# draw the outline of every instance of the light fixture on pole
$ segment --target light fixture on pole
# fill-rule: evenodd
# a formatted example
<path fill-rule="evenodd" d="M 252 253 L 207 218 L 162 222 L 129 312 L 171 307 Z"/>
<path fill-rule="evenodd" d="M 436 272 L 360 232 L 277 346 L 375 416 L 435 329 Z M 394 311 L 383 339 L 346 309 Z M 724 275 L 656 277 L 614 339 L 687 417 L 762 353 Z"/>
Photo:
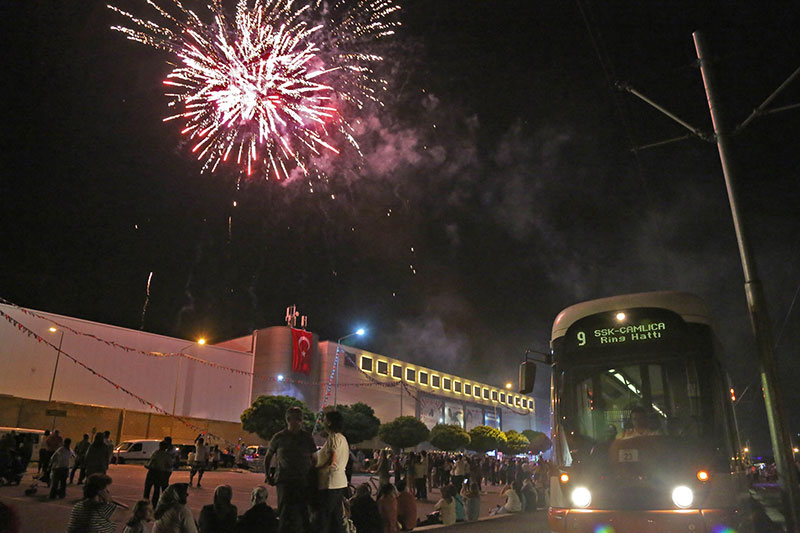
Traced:
<path fill-rule="evenodd" d="M 179 387 L 181 371 L 182 371 L 182 363 L 183 357 L 179 357 L 178 370 L 176 376 L 176 382 L 174 392 L 172 414 L 174 416 L 176 411 L 177 395 Z M 177 352 L 181 354 L 183 350 L 196 344 L 203 345 L 207 342 L 205 338 L 201 338 L 194 342 L 180 348 Z"/>
<path fill-rule="evenodd" d="M 338 405 L 338 396 L 339 364 L 339 355 L 341 343 L 344 340 L 353 336 L 363 336 L 366 332 L 364 328 L 359 328 L 354 332 L 344 336 L 338 339 L 337 342 L 334 365 L 335 367 L 335 377 L 334 400 L 334 405 Z"/>
<path fill-rule="evenodd" d="M 56 359 L 48 398 L 48 402 L 52 401 L 55 380 L 59 363 L 62 344 L 63 342 L 64 332 L 65 331 L 61 330 L 61 334 L 57 351 L 57 355 Z M 49 330 L 51 333 L 55 333 L 58 329 L 54 327 L 50 327 Z"/>
<path fill-rule="evenodd" d="M 53 376 L 52 375 L 51 385 L 48 397 L 48 402 L 52 401 L 54 389 L 54 385 L 57 373 L 60 357 L 64 334 L 62 329 L 57 350 L 57 355 L 54 367 Z M 52 333 L 54 333 L 59 330 L 52 326 L 47 329 Z M 56 416 L 54 414 L 53 418 L 51 430 L 54 430 L 55 426 L 55 420 Z"/>

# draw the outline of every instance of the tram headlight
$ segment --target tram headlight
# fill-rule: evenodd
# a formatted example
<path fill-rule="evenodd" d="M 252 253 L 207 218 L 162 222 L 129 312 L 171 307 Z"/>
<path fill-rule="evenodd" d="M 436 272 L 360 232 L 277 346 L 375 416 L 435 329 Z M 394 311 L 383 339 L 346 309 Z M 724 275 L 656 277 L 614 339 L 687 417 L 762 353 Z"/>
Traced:
<path fill-rule="evenodd" d="M 580 508 L 584 508 L 588 507 L 591 503 L 591 492 L 587 488 L 583 487 L 576 487 L 571 493 L 571 500 L 574 506 Z"/>
<path fill-rule="evenodd" d="M 672 499 L 675 505 L 680 508 L 687 508 L 692 505 L 694 496 L 693 492 L 689 487 L 685 486 L 679 486 L 674 488 L 672 492 Z"/>

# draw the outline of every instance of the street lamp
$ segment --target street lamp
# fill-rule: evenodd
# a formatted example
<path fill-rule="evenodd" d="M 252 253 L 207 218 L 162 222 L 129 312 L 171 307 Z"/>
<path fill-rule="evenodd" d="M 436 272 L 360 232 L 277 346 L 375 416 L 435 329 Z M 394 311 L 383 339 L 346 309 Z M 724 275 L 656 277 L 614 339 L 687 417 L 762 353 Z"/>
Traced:
<path fill-rule="evenodd" d="M 174 392 L 172 413 L 173 417 L 175 415 L 177 399 L 177 395 L 179 387 L 181 371 L 182 371 L 182 363 L 183 357 L 180 357 L 178 365 L 178 369 L 176 377 L 176 383 Z M 194 342 L 179 348 L 178 353 L 182 353 L 183 350 L 194 345 Z M 199 345 L 204 345 L 207 341 L 203 338 L 199 338 L 195 343 Z"/>
<path fill-rule="evenodd" d="M 513 386 L 511 382 L 508 382 L 505 384 L 505 388 L 510 390 L 512 387 Z"/>
<path fill-rule="evenodd" d="M 353 336 L 363 336 L 366 332 L 364 328 L 359 328 L 354 332 L 339 338 L 337 342 L 335 357 L 335 369 L 336 367 L 335 376 L 334 405 L 337 405 L 338 397 L 338 390 L 339 358 L 339 354 L 341 343 L 344 340 Z"/>
<path fill-rule="evenodd" d="M 62 344 L 63 342 L 64 332 L 62 329 L 57 351 L 57 355 L 56 359 L 48 398 L 48 402 L 52 401 L 53 394 L 58 365 L 59 363 Z M 52 334 L 53 333 L 59 330 L 54 327 L 50 327 L 49 330 Z"/>

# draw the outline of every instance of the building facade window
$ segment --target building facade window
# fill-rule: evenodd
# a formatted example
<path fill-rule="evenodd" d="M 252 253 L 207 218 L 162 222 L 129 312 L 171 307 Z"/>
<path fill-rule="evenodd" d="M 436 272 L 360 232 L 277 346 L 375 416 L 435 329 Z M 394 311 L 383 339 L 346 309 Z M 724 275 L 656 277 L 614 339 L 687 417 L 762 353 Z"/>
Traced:
<path fill-rule="evenodd" d="M 463 392 L 462 391 L 462 384 L 461 382 L 456 380 L 456 381 L 453 382 L 453 388 L 454 392 L 459 393 Z"/>
<path fill-rule="evenodd" d="M 402 379 L 402 368 L 401 366 L 396 364 L 392 364 L 392 376 L 393 378 Z"/>
<path fill-rule="evenodd" d="M 445 390 L 451 390 L 451 386 L 452 382 L 451 378 L 445 377 L 443 379 L 443 384 L 442 388 Z"/>
<path fill-rule="evenodd" d="M 378 374 L 387 375 L 388 373 L 388 362 L 384 361 L 378 361 L 377 366 L 377 372 Z"/>
<path fill-rule="evenodd" d="M 487 400 L 489 399 L 489 389 L 485 387 L 483 389 L 483 398 Z"/>
<path fill-rule="evenodd" d="M 415 369 L 407 368 L 406 371 L 406 380 L 412 383 L 416 381 L 416 371 Z"/>
<path fill-rule="evenodd" d="M 440 376 L 436 375 L 432 375 L 431 378 L 431 386 L 435 388 L 439 388 L 440 386 L 441 380 Z"/>
<path fill-rule="evenodd" d="M 465 383 L 464 386 L 464 394 L 467 395 L 471 396 L 472 394 L 472 388 L 471 384 Z"/>
<path fill-rule="evenodd" d="M 366 372 L 372 372 L 373 368 L 373 361 L 371 357 L 363 356 L 362 354 L 361 359 L 361 369 Z"/>
<path fill-rule="evenodd" d="M 423 371 L 419 371 L 418 375 L 419 379 L 419 383 L 423 385 L 427 385 L 428 383 L 428 373 Z"/>
<path fill-rule="evenodd" d="M 500 401 L 501 403 L 505 403 L 506 401 L 506 394 L 501 392 L 499 396 L 500 397 Z"/>
<path fill-rule="evenodd" d="M 491 393 L 491 398 L 493 401 L 497 401 L 498 399 L 498 391 L 494 390 L 492 390 Z"/>

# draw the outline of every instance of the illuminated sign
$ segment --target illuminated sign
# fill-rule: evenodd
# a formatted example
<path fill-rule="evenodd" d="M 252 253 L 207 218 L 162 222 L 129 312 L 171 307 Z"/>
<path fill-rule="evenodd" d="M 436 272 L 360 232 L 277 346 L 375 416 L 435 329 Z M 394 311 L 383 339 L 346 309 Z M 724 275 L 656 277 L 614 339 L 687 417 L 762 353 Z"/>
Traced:
<path fill-rule="evenodd" d="M 566 340 L 567 346 L 575 351 L 582 351 L 591 348 L 597 348 L 648 343 L 657 343 L 676 338 L 681 336 L 685 330 L 685 324 L 677 314 L 661 309 L 633 309 L 627 310 L 610 311 L 589 316 L 578 321 L 567 330 Z"/>
<path fill-rule="evenodd" d="M 588 333 L 600 344 L 606 344 L 622 342 L 648 340 L 661 338 L 666 329 L 666 325 L 663 321 L 656 323 L 642 324 L 621 326 L 614 328 L 603 328 L 595 329 Z M 578 346 L 585 346 L 589 342 L 587 338 L 587 332 L 580 330 L 576 334 L 577 342 Z"/>

